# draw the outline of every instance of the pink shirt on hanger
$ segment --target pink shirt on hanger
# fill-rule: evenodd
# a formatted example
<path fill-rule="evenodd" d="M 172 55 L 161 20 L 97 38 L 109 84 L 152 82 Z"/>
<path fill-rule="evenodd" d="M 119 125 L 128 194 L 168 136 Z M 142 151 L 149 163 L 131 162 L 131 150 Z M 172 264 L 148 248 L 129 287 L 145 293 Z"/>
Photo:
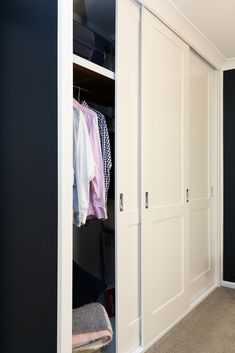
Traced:
<path fill-rule="evenodd" d="M 99 136 L 98 121 L 97 114 L 93 111 L 79 104 L 74 98 L 73 102 L 75 106 L 82 111 L 84 115 L 88 130 L 90 138 L 93 155 L 95 162 L 95 175 L 90 184 L 90 194 L 89 205 L 88 209 L 87 216 L 91 218 L 93 217 L 99 219 L 106 219 L 107 217 L 105 198 L 105 185 L 103 167 L 100 138 Z"/>

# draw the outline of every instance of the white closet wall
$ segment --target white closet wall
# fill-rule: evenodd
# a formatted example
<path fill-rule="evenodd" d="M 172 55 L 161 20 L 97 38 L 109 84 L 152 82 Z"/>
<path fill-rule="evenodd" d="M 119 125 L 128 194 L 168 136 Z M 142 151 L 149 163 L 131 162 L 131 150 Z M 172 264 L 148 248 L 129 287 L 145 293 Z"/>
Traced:
<path fill-rule="evenodd" d="M 189 47 L 146 9 L 143 13 L 142 57 L 143 83 L 142 93 L 143 97 L 143 126 L 144 130 L 143 155 L 143 194 L 148 193 L 143 212 L 142 225 L 142 302 L 143 324 L 143 341 L 144 345 L 150 342 L 158 336 L 186 311 L 188 307 L 188 221 L 188 213 L 186 189 L 188 188 L 188 158 L 187 154 L 188 146 L 188 116 L 187 112 L 188 104 L 188 63 Z"/>
<path fill-rule="evenodd" d="M 117 352 L 122 353 L 129 353 L 135 350 L 140 344 L 140 235 L 140 9 L 132 0 L 119 0 L 117 3 L 117 36 L 116 41 L 117 45 L 116 66 L 116 166 L 116 198 L 117 202 L 116 207 L 116 259 L 117 277 L 116 281 L 117 285 Z M 123 206 L 123 210 L 119 209 Z"/>

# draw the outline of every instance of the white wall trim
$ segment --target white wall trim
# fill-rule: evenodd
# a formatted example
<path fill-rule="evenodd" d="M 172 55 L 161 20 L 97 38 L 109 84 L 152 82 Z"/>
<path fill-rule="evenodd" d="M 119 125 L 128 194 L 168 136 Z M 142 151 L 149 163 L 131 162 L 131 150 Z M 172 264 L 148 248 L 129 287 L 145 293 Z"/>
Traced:
<path fill-rule="evenodd" d="M 221 176 L 220 149 L 220 120 L 221 116 L 220 107 L 220 95 L 221 91 L 220 70 L 213 70 L 213 72 L 211 75 L 211 111 L 210 115 L 211 143 L 210 141 L 211 155 L 210 159 L 211 167 L 211 173 L 210 180 L 213 187 L 213 195 L 211 201 L 211 229 L 213 236 L 213 258 L 215 258 L 215 268 L 214 266 L 216 284 L 219 288 L 221 279 L 220 275 L 221 271 L 221 228 L 220 230 L 221 201 L 220 197 L 221 193 Z"/>
<path fill-rule="evenodd" d="M 235 58 L 230 58 L 232 59 L 227 59 L 224 64 L 223 66 L 223 70 L 225 71 L 228 70 L 235 69 Z"/>
<path fill-rule="evenodd" d="M 189 309 L 172 324 L 163 332 L 157 337 L 144 347 L 139 347 L 132 353 L 143 353 L 145 352 L 156 343 L 160 340 L 161 336 L 162 337 L 168 332 L 181 321 L 192 311 L 202 302 L 218 287 L 216 286 L 218 285 L 214 284 L 205 290 L 198 296 L 195 299 L 190 305 Z"/>
<path fill-rule="evenodd" d="M 218 93 L 218 125 L 219 123 L 218 130 L 219 130 L 218 137 L 218 178 L 219 176 L 218 185 L 218 228 L 219 236 L 218 234 L 219 240 L 219 251 L 218 255 L 220 264 L 220 282 L 222 285 L 223 277 L 223 240 L 224 236 L 223 227 L 223 210 L 224 206 L 223 195 L 223 182 L 224 184 L 223 177 L 223 71 L 218 71 L 218 80 L 219 82 L 217 95 Z"/>
<path fill-rule="evenodd" d="M 144 60 L 143 45 L 144 31 L 143 26 L 144 12 L 144 8 L 142 4 L 141 8 L 141 12 L 140 17 L 141 15 L 140 32 L 140 132 L 141 130 L 140 137 L 140 158 L 141 162 L 140 167 L 141 165 L 140 176 L 140 184 L 141 192 L 140 199 L 141 211 L 144 207 L 144 196 L 142 191 L 144 190 L 144 172 L 142 167 L 144 163 L 144 137 L 145 127 L 143 117 L 144 115 L 143 82 L 144 77 L 143 72 L 143 64 Z M 144 342 L 144 319 L 143 321 L 144 314 L 143 310 L 144 306 L 144 301 L 143 278 L 144 274 L 143 267 L 143 255 L 142 257 L 144 243 L 143 242 L 143 212 L 141 212 L 141 217 L 140 240 L 140 244 L 139 242 L 140 250 L 139 254 L 140 258 L 140 302 L 139 300 L 140 306 L 140 314 L 141 318 L 140 323 L 140 347 L 138 348 L 141 352 Z"/>
<path fill-rule="evenodd" d="M 226 60 L 226 59 L 219 51 L 198 29 L 195 25 L 193 25 L 187 17 L 169 0 L 140 0 L 141 3 L 154 14 L 171 29 L 180 37 L 192 48 L 214 67 L 218 69 L 222 68 Z"/>
<path fill-rule="evenodd" d="M 172 0 L 168 0 L 173 7 L 175 7 L 175 8 L 185 19 L 199 34 L 211 47 L 211 48 L 215 50 L 220 57 L 224 60 L 226 60 L 225 56 L 224 56 L 218 48 L 207 38 L 205 34 L 204 35 L 194 23 L 190 20 L 189 19 L 177 5 L 172 2 Z"/>
<path fill-rule="evenodd" d="M 223 271 L 222 267 L 223 247 L 223 71 L 219 70 L 214 70 L 213 99 L 212 123 L 213 135 L 213 143 L 211 147 L 213 152 L 213 170 L 212 185 L 214 185 L 213 216 L 213 229 L 215 236 L 215 274 L 216 282 L 217 286 L 220 286 Z"/>
<path fill-rule="evenodd" d="M 193 299 L 190 304 L 190 309 L 191 311 L 195 308 L 207 298 L 214 290 L 218 287 L 217 284 L 213 284 L 208 287 L 208 288 L 204 290 L 198 295 L 194 298 Z"/>
<path fill-rule="evenodd" d="M 222 280 L 221 282 L 221 286 L 224 287 L 228 288 L 235 289 L 235 282 L 230 282 Z"/>
<path fill-rule="evenodd" d="M 58 258 L 57 262 L 58 266 L 57 285 L 57 353 L 67 353 L 72 351 L 72 255 L 72 186 L 73 180 L 72 157 L 72 111 L 73 83 L 72 28 L 73 4 L 72 0 L 58 0 L 58 36 L 57 40 L 58 46 L 57 54 L 58 68 Z"/>

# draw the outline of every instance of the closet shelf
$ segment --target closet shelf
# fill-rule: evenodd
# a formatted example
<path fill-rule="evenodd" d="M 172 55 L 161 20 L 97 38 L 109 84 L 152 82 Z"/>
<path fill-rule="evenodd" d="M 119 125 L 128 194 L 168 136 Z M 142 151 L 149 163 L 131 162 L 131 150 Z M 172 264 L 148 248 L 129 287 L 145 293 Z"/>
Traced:
<path fill-rule="evenodd" d="M 114 106 L 114 96 L 115 86 L 114 73 L 97 65 L 79 57 L 74 54 L 73 73 L 74 95 L 75 99 L 78 94 L 78 87 L 82 88 L 81 89 L 80 94 L 80 99 L 106 106 Z"/>
<path fill-rule="evenodd" d="M 94 72 L 98 74 L 106 77 L 112 80 L 115 80 L 115 74 L 114 72 L 96 64 L 90 61 L 73 54 L 73 62 L 74 64 L 87 69 Z"/>

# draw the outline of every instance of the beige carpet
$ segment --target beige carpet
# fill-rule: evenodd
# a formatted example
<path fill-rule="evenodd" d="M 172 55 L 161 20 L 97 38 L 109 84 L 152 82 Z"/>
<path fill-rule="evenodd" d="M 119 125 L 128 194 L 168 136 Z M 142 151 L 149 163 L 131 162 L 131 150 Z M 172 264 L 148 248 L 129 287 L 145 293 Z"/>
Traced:
<path fill-rule="evenodd" d="M 235 290 L 232 289 L 218 288 L 202 303 L 196 308 L 184 319 L 163 337 L 152 347 L 146 353 L 235 353 Z"/>

